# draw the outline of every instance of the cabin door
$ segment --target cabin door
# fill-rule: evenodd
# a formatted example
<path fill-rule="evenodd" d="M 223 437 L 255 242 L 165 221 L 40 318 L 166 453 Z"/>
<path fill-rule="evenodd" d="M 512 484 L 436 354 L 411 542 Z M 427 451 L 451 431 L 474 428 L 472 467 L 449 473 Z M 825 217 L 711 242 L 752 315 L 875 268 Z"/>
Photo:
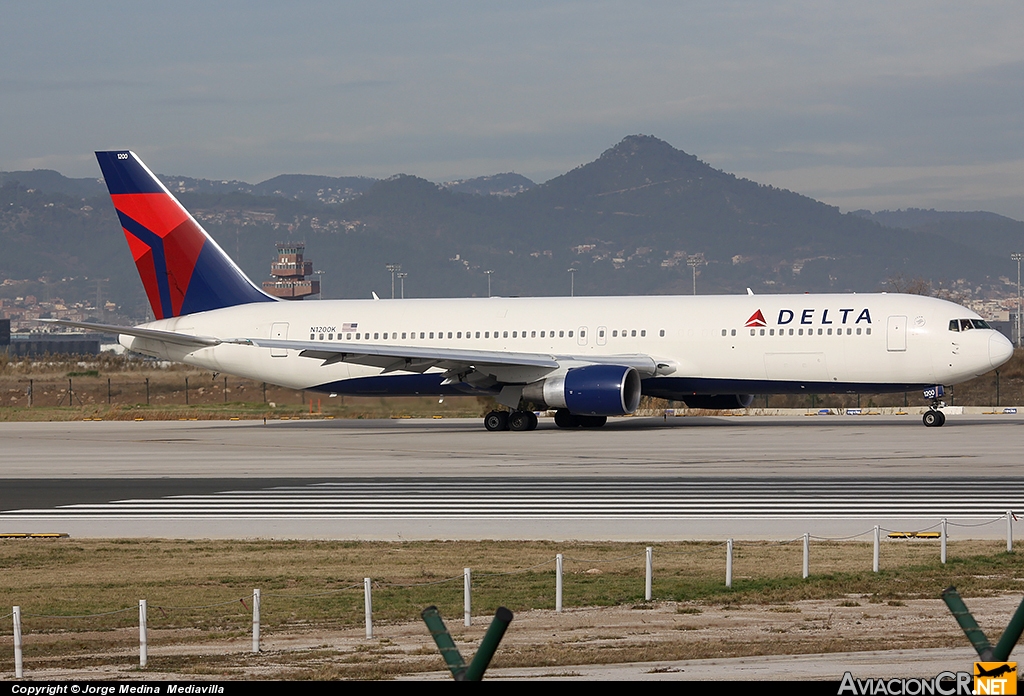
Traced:
<path fill-rule="evenodd" d="M 887 343 L 887 350 L 891 352 L 897 352 L 906 351 L 906 342 L 907 316 L 889 316 L 887 323 L 887 331 L 886 335 Z"/>

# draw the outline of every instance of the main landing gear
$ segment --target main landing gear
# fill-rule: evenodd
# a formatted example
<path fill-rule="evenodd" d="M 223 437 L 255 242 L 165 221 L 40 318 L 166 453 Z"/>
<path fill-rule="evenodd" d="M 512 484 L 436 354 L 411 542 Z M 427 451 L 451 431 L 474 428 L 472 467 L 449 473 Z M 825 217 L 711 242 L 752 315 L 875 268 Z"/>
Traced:
<path fill-rule="evenodd" d="M 485 428 L 489 431 L 504 431 L 509 430 L 517 432 L 535 430 L 538 424 L 538 417 L 531 411 L 500 411 L 496 410 L 488 413 L 484 419 Z"/>
<path fill-rule="evenodd" d="M 489 431 L 531 431 L 537 429 L 538 419 L 534 412 L 521 410 L 507 411 L 494 410 L 488 413 L 484 419 L 485 428 Z M 599 428 L 605 425 L 607 421 L 607 416 L 592 416 L 572 414 L 566 409 L 558 409 L 555 414 L 554 423 L 560 428 Z"/>
<path fill-rule="evenodd" d="M 564 428 L 572 428 L 576 427 L 591 428 L 596 428 L 603 427 L 607 421 L 607 416 L 594 416 L 578 415 L 570 413 L 567 409 L 557 409 L 554 420 L 557 427 Z"/>

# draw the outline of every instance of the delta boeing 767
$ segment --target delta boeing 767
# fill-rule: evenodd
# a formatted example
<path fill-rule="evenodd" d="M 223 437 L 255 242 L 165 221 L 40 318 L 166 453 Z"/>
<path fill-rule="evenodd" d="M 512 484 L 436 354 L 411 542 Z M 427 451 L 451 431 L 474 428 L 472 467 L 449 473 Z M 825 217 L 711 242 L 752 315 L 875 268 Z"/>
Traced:
<path fill-rule="evenodd" d="M 971 310 L 945 300 L 914 295 L 878 294 L 684 296 L 281 301 L 260 291 L 132 151 L 98 151 L 97 158 L 156 320 L 133 328 L 74 322 L 58 323 L 118 333 L 125 348 L 141 354 L 302 390 L 353 395 L 488 395 L 510 410 L 493 410 L 484 419 L 487 430 L 533 430 L 538 423 L 533 408 L 554 409 L 559 427 L 601 427 L 609 417 L 633 414 L 643 395 L 683 401 L 690 407 L 718 409 L 747 408 L 755 394 L 925 392 L 932 405 L 923 418 L 926 426 L 942 426 L 941 385 L 955 384 L 994 369 L 1012 357 L 1012 344 Z"/>

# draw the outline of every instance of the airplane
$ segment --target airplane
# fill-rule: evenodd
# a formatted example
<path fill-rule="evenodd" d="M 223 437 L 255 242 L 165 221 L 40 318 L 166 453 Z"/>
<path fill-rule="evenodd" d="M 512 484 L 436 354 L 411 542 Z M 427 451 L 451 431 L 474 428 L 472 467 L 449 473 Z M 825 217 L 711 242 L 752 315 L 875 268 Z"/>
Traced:
<path fill-rule="evenodd" d="M 293 303 L 268 296 L 251 281 L 133 151 L 117 150 L 95 153 L 156 320 L 134 327 L 56 320 L 58 324 L 118 333 L 121 345 L 139 354 L 302 390 L 360 396 L 489 395 L 508 410 L 494 409 L 483 418 L 487 431 L 525 431 L 537 428 L 535 409 L 554 409 L 558 428 L 600 428 L 611 417 L 635 413 L 642 395 L 682 401 L 692 408 L 733 409 L 749 407 L 754 394 L 875 393 L 923 390 L 932 403 L 922 418 L 927 427 L 943 426 L 942 388 L 995 369 L 1012 357 L 1013 345 L 973 311 L 939 298 L 899 294 L 754 295 L 708 296 L 564 297 L 332 300 Z"/>

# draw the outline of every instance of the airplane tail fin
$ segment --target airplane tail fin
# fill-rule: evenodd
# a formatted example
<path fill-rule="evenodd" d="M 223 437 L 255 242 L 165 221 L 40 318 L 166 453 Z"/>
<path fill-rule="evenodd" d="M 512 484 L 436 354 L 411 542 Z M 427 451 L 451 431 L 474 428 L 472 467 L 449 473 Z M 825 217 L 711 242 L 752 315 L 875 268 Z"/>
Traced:
<path fill-rule="evenodd" d="M 276 300 L 257 288 L 168 190 L 132 151 L 96 151 L 97 158 L 155 317 L 161 319 L 243 304 Z"/>

